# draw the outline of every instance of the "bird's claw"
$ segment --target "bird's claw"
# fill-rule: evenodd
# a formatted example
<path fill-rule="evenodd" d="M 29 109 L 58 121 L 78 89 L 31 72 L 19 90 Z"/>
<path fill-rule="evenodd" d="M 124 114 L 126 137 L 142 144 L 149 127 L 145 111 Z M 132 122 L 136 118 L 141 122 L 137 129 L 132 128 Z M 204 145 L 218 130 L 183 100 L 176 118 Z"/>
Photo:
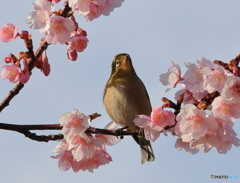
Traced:
<path fill-rule="evenodd" d="M 124 130 L 128 128 L 127 126 L 125 127 L 116 129 L 115 134 L 118 138 L 119 136 L 121 140 L 122 138 L 123 140 L 124 136 L 122 133 L 123 131 Z"/>

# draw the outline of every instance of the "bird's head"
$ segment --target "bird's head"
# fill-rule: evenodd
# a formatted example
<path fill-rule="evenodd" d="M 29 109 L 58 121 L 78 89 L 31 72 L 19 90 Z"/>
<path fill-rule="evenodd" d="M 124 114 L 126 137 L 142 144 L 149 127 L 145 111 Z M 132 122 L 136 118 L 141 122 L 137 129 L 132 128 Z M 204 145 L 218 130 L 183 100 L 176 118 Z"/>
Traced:
<path fill-rule="evenodd" d="M 115 56 L 113 61 L 112 62 L 112 69 L 111 76 L 115 78 L 122 78 L 126 77 L 135 76 L 136 74 L 136 73 L 133 67 L 130 55 L 129 55 L 125 53 L 122 53 Z"/>

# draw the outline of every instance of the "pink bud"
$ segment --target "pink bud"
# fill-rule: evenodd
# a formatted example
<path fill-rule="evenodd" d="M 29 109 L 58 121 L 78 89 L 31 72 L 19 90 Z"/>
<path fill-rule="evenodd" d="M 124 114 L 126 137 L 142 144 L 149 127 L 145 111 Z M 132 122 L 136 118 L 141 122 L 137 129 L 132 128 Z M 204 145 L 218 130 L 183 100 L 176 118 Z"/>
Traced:
<path fill-rule="evenodd" d="M 67 52 L 68 59 L 73 60 L 71 61 L 76 61 L 76 60 L 78 56 L 77 52 L 75 51 L 77 50 L 72 51 L 72 53 L 69 49 Z"/>
<path fill-rule="evenodd" d="M 23 39 L 27 39 L 29 35 L 28 31 L 25 31 L 23 30 L 20 35 L 20 38 Z"/>
<path fill-rule="evenodd" d="M 46 54 L 46 51 L 44 52 L 45 54 L 43 55 L 42 70 L 45 76 L 48 76 L 50 73 L 50 65 L 48 61 L 48 58 Z"/>
<path fill-rule="evenodd" d="M 26 60 L 23 61 L 24 67 L 24 68 L 21 73 L 20 76 L 19 81 L 23 84 L 27 83 L 30 77 L 30 73 L 28 65 L 26 61 Z"/>

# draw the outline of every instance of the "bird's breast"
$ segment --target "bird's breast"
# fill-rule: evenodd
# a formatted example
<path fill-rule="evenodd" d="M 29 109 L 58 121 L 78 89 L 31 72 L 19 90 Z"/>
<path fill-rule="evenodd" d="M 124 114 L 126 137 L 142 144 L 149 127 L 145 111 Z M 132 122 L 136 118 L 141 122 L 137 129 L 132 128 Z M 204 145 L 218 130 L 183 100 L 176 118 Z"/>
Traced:
<path fill-rule="evenodd" d="M 106 85 L 104 99 L 104 104 L 108 113 L 112 120 L 124 127 L 127 126 L 132 130 L 138 130 L 138 127 L 134 125 L 133 121 L 136 116 L 136 115 L 143 114 L 150 115 L 151 111 L 151 108 L 145 88 L 140 79 L 139 78 L 140 82 L 137 80 L 129 81 L 119 80 L 121 81 L 110 82 Z"/>

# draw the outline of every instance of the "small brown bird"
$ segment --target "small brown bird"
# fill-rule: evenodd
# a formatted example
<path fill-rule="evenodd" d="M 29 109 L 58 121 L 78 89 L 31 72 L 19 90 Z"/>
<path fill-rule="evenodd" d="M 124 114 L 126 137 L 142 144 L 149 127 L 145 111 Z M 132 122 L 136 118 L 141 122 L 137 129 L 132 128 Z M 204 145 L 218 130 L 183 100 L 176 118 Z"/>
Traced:
<path fill-rule="evenodd" d="M 143 83 L 136 73 L 133 67 L 131 59 L 129 55 L 125 53 L 117 54 L 112 62 L 112 69 L 110 77 L 105 87 L 103 99 L 106 110 L 111 119 L 123 127 L 127 127 L 128 130 L 137 131 L 140 129 L 136 126 L 133 121 L 136 115 L 142 114 L 150 116 L 152 110 L 148 94 L 146 89 Z M 142 159 L 141 162 L 143 164 L 147 161 L 154 161 L 155 158 L 153 152 L 150 141 L 146 140 L 144 136 L 140 135 L 133 135 L 133 137 L 140 146 Z"/>

